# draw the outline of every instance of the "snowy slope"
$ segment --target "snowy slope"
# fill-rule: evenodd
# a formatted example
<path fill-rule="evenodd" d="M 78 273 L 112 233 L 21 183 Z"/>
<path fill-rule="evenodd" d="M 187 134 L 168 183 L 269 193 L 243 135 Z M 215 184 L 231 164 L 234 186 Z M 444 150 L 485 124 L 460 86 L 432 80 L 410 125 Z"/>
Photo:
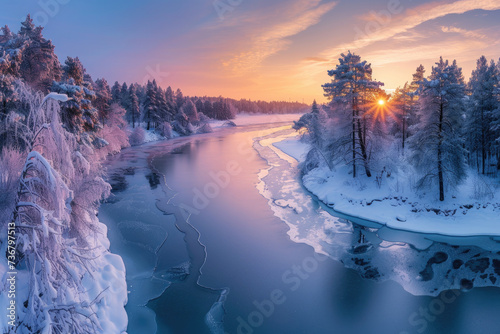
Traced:
<path fill-rule="evenodd" d="M 433 194 L 418 196 L 407 185 L 412 174 L 397 173 L 401 175 L 410 175 L 405 178 L 399 178 L 383 176 L 380 187 L 374 178 L 359 177 L 355 181 L 349 173 L 349 168 L 338 168 L 333 172 L 324 167 L 320 167 L 303 176 L 303 184 L 308 190 L 317 195 L 319 199 L 339 212 L 349 216 L 378 223 L 396 229 L 422 233 L 450 236 L 500 236 L 500 190 L 493 185 L 483 186 L 494 192 L 482 200 L 473 198 L 480 192 L 485 192 L 477 187 L 482 181 L 470 176 L 466 182 L 458 188 L 458 194 L 442 203 L 436 200 Z M 304 159 L 304 144 L 296 137 L 292 139 L 287 139 L 274 145 L 289 155 Z"/>

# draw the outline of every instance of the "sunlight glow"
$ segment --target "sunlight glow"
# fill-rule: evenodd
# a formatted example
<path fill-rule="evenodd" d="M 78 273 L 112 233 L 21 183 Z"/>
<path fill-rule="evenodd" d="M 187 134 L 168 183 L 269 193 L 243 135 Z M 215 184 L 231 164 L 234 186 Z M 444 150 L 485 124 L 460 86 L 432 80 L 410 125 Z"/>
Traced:
<path fill-rule="evenodd" d="M 381 106 L 385 105 L 385 100 L 381 99 L 378 101 L 379 106 L 380 105 Z"/>

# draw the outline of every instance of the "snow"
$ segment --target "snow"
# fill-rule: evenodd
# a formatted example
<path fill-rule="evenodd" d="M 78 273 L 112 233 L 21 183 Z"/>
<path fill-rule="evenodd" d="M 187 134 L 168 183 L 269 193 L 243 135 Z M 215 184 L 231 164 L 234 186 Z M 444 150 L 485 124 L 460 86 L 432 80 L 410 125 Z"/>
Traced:
<path fill-rule="evenodd" d="M 473 272 L 470 268 L 482 261 L 481 257 L 497 260 L 498 244 L 500 237 L 475 236 L 459 237 L 426 234 L 394 229 L 375 222 L 356 218 L 352 215 L 363 216 L 357 213 L 362 206 L 353 206 L 350 211 L 351 215 L 345 215 L 321 203 L 303 189 L 301 173 L 296 160 L 279 149 L 281 140 L 289 142 L 285 146 L 297 148 L 290 142 L 296 134 L 289 128 L 281 127 L 274 129 L 274 133 L 265 133 L 264 137 L 254 138 L 254 147 L 262 158 L 267 162 L 268 167 L 261 170 L 258 176 L 260 181 L 256 186 L 261 195 L 268 200 L 268 204 L 275 216 L 281 219 L 289 228 L 288 235 L 292 241 L 312 246 L 317 253 L 324 254 L 359 273 L 362 277 L 378 282 L 390 280 L 395 282 L 411 294 L 436 296 L 445 290 L 463 288 L 462 282 L 473 282 L 473 287 L 486 287 L 495 284 L 496 275 L 494 266 L 490 266 L 482 271 Z M 442 264 L 429 266 L 429 263 L 437 263 L 437 258 L 446 259 Z M 311 180 L 315 184 L 320 184 L 326 179 L 324 174 L 321 179 Z M 456 268 L 451 265 L 456 261 L 466 265 Z M 325 193 L 333 192 L 334 188 L 324 187 Z M 298 147 L 301 144 L 296 137 Z"/>
<path fill-rule="evenodd" d="M 286 139 L 282 141 L 274 143 L 274 146 L 295 159 L 299 162 L 304 161 L 310 148 L 309 145 L 301 141 L 291 138 L 293 139 Z"/>
<path fill-rule="evenodd" d="M 500 236 L 500 190 L 498 185 L 484 185 L 488 190 L 477 190 L 479 181 L 470 175 L 465 183 L 459 187 L 454 198 L 447 198 L 445 202 L 441 203 L 436 200 L 433 195 L 419 196 L 408 186 L 404 187 L 411 175 L 401 176 L 382 177 L 382 184 L 379 188 L 374 178 L 359 177 L 355 181 L 349 173 L 349 167 L 339 168 L 332 172 L 327 167 L 320 167 L 310 172 L 302 178 L 304 186 L 321 200 L 338 212 L 357 219 L 362 225 L 365 220 L 394 229 L 420 233 L 457 237 L 474 236 Z M 305 161 L 303 152 L 304 146 L 297 136 L 273 145 L 291 156 L 299 157 L 298 161 Z M 481 200 L 472 198 L 479 193 L 494 193 L 489 198 Z M 405 175 L 404 171 L 398 171 L 397 175 Z"/>
<path fill-rule="evenodd" d="M 96 260 L 96 267 L 100 269 L 93 272 L 92 275 L 86 274 L 82 281 L 82 283 L 92 300 L 97 299 L 98 307 L 96 313 L 98 319 L 100 319 L 101 333 L 124 333 L 127 327 L 128 319 L 124 306 L 127 302 L 127 287 L 125 277 L 125 267 L 122 259 L 120 256 L 107 252 Z"/>
<path fill-rule="evenodd" d="M 146 130 L 145 133 L 145 138 L 144 143 L 159 141 L 164 139 L 166 139 L 157 133 L 152 129 L 150 130 Z"/>
<path fill-rule="evenodd" d="M 251 114 L 241 113 L 236 116 L 236 118 L 230 121 L 236 124 L 236 126 L 246 126 L 263 124 L 274 123 L 290 123 L 299 119 L 302 114 L 276 114 L 272 115 L 268 114 Z M 229 126 L 225 124 L 229 121 L 225 120 L 211 120 L 210 125 L 215 129 L 225 128 Z"/>
<path fill-rule="evenodd" d="M 41 104 L 43 105 L 47 100 L 52 99 L 62 102 L 67 102 L 69 99 L 67 95 L 65 94 L 60 94 L 53 92 L 52 92 L 45 96 Z"/>

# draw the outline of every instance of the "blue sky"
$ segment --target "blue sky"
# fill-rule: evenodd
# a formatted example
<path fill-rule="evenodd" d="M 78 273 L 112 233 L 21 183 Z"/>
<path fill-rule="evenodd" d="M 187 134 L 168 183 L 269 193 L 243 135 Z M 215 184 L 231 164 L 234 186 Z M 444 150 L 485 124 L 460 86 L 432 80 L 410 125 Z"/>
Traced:
<path fill-rule="evenodd" d="M 337 0 L 202 0 L 180 1 L 151 0 L 135 1 L 28 0 L 22 1 L 0 0 L 0 25 L 8 24 L 12 30 L 18 30 L 20 21 L 30 12 L 37 23 L 45 26 L 44 35 L 56 44 L 56 52 L 62 62 L 68 56 L 79 56 L 90 74 L 95 78 L 104 77 L 110 81 L 140 82 L 154 77 L 163 86 L 179 87 L 188 95 L 220 95 L 237 98 L 294 100 L 310 102 L 314 99 L 323 100 L 321 85 L 330 80 L 325 71 L 334 67 L 341 52 L 354 51 L 373 64 L 375 78 L 386 83 L 386 89 L 393 89 L 409 80 L 416 67 L 421 63 L 430 71 L 430 67 L 441 56 L 457 60 L 467 78 L 475 65 L 475 60 L 483 54 L 498 61 L 500 54 L 500 1 L 472 0 L 419 1 L 415 0 Z"/>

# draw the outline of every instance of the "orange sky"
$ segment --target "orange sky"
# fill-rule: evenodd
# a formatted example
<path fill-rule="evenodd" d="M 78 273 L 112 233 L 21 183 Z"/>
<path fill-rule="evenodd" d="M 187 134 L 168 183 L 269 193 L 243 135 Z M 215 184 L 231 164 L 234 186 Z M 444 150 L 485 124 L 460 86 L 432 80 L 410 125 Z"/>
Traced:
<path fill-rule="evenodd" d="M 349 50 L 359 54 L 373 65 L 375 79 L 385 82 L 385 89 L 393 89 L 409 80 L 416 67 L 422 63 L 429 74 L 432 64 L 441 57 L 457 60 L 467 78 L 481 55 L 497 60 L 500 56 L 500 0 L 271 0 L 199 0 L 181 1 L 147 0 L 140 1 L 123 0 L 119 4 L 95 0 L 67 2 L 49 13 L 37 2 L 15 2 L 0 0 L 2 8 L 0 19 L 15 30 L 28 12 L 45 27 L 44 34 L 54 42 L 57 53 L 62 61 L 68 56 L 79 56 L 93 78 L 104 77 L 110 82 L 143 82 L 154 78 L 164 87 L 180 88 L 188 95 L 203 95 L 270 100 L 325 101 L 321 85 L 329 81 L 326 71 L 335 67 L 340 53 Z"/>

